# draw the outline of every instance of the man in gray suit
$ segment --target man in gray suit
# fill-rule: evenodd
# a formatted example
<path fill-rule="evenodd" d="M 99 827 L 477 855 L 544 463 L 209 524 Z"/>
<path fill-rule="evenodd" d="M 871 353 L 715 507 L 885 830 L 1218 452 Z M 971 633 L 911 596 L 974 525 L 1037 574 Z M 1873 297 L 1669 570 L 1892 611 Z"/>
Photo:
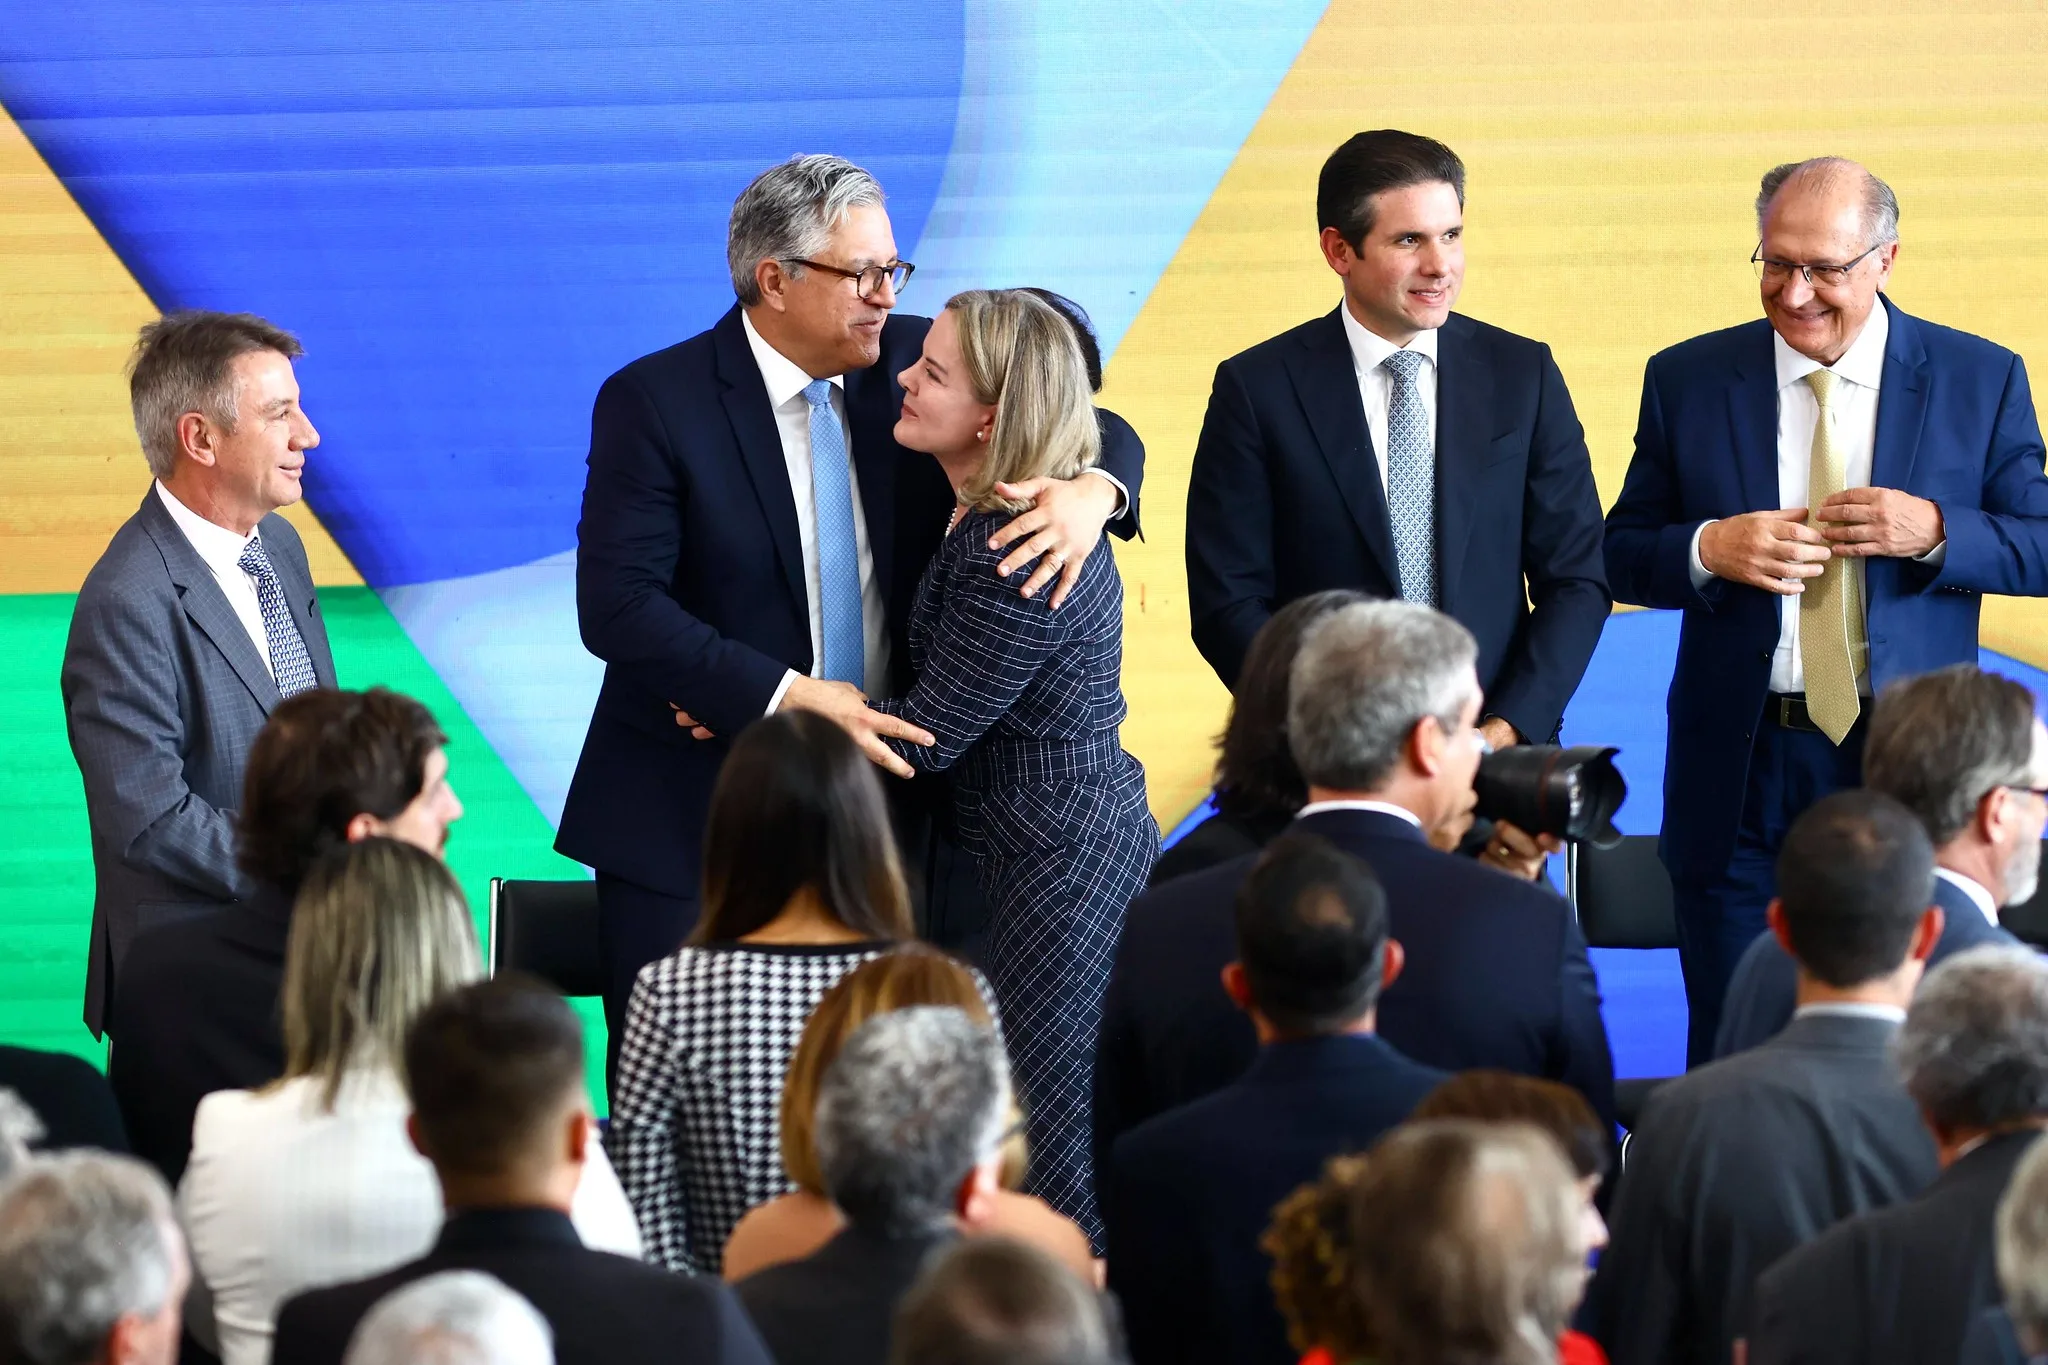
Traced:
<path fill-rule="evenodd" d="M 279 700 L 313 687 L 336 685 L 332 659 L 302 542 L 276 510 L 299 500 L 305 454 L 320 438 L 300 407 L 292 360 L 303 352 L 295 337 L 252 315 L 183 311 L 144 326 L 131 364 L 131 404 L 140 443 L 156 481 L 85 580 L 75 609 L 61 674 L 68 733 L 85 788 L 97 880 L 84 1017 L 97 1036 L 104 1027 L 117 970 L 137 932 L 150 925 L 205 912 L 249 892 L 234 856 L 232 810 L 239 802 L 248 747 Z"/>
<path fill-rule="evenodd" d="M 1943 922 L 1933 905 L 1934 853 L 1924 826 L 1902 804 L 1878 793 L 1852 789 L 1819 800 L 1791 825 L 1776 865 L 1778 896 L 1767 908 L 1768 923 L 1798 964 L 1797 1007 L 1791 1023 L 1763 1045 L 1694 1071 L 1657 1091 L 1635 1130 L 1610 1216 L 1611 1234 L 1588 1305 L 1593 1333 L 1617 1365 L 1724 1365 L 1747 1328 L 1757 1275 L 1780 1257 L 1845 1218 L 1911 1198 L 1937 1174 L 1936 1150 L 1888 1055 Z"/>

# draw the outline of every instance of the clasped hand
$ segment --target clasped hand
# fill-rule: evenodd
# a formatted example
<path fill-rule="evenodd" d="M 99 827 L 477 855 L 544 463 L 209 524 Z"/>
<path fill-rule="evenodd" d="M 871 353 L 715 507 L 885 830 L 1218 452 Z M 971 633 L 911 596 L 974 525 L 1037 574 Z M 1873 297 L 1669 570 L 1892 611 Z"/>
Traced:
<path fill-rule="evenodd" d="M 928 731 L 868 705 L 865 693 L 849 683 L 798 676 L 790 681 L 777 710 L 803 709 L 816 712 L 837 722 L 854 740 L 868 758 L 898 777 L 913 778 L 915 770 L 883 742 L 885 737 L 930 747 L 936 740 Z M 692 737 L 701 741 L 715 737 L 713 732 L 680 707 L 671 702 L 677 724 L 690 731 Z"/>
<path fill-rule="evenodd" d="M 1806 580 L 1820 576 L 1830 558 L 1920 557 L 1943 542 L 1943 521 L 1939 505 L 1896 489 L 1863 487 L 1836 493 L 1811 512 L 1803 508 L 1753 512 L 1712 522 L 1702 531 L 1698 547 L 1701 564 L 1713 575 L 1780 595 L 1801 595 Z"/>
<path fill-rule="evenodd" d="M 1116 486 L 1105 478 L 1084 474 L 1071 480 L 1036 479 L 1014 484 L 998 482 L 994 490 L 1005 499 L 1032 503 L 990 536 L 991 549 L 1014 547 L 996 568 L 999 576 L 1007 577 L 1036 559 L 1036 566 L 1019 591 L 1029 599 L 1057 576 L 1058 580 L 1048 601 L 1052 610 L 1058 610 L 1074 586 L 1087 559 L 1100 542 L 1105 525 L 1114 514 L 1121 497 Z"/>

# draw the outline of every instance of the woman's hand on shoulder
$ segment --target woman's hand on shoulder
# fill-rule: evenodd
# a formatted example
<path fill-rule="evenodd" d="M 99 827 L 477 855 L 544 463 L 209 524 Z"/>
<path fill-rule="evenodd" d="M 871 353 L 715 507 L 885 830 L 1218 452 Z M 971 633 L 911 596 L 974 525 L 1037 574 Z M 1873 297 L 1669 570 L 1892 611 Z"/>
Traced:
<path fill-rule="evenodd" d="M 997 567 L 998 576 L 1006 577 L 1037 561 L 1019 593 L 1029 599 L 1048 583 L 1058 578 L 1048 602 L 1057 611 L 1073 588 L 1086 561 L 1100 543 L 1105 525 L 1117 514 L 1122 495 L 1112 481 L 1084 473 L 1071 480 L 1036 479 L 1014 484 L 997 483 L 994 491 L 1003 498 L 1032 504 L 991 535 L 990 548 L 1010 551 Z"/>

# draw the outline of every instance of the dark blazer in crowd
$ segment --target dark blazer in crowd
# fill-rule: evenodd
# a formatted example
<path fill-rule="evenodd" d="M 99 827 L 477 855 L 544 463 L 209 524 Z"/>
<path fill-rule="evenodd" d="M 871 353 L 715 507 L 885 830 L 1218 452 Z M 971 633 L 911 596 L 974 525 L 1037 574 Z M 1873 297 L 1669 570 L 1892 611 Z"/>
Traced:
<path fill-rule="evenodd" d="M 36 1113 L 44 1129 L 43 1136 L 33 1145 L 36 1150 L 55 1151 L 83 1147 L 122 1153 L 130 1151 L 121 1115 L 106 1077 L 86 1060 L 71 1054 L 0 1045 L 0 1090 L 11 1090 Z"/>
<path fill-rule="evenodd" d="M 1486 708 L 1535 742 L 1550 739 L 1595 650 L 1611 606 L 1602 557 L 1600 504 L 1581 425 L 1548 346 L 1454 313 L 1438 331 L 1436 402 L 1438 603 L 1476 636 Z M 1193 462 L 1188 498 L 1186 556 L 1194 642 L 1227 686 L 1234 686 L 1253 637 L 1275 609 L 1326 588 L 1353 588 L 1387 599 L 1400 596 L 1392 524 L 1365 417 L 1351 346 L 1337 310 L 1226 359 L 1219 367 Z"/>
<path fill-rule="evenodd" d="M 1585 1315 L 1615 1365 L 1727 1365 L 1735 1338 L 1746 1335 L 1756 1277 L 1779 1258 L 1841 1220 L 1912 1197 L 1936 1176 L 1936 1152 L 1915 1106 L 1900 1086 L 1888 1052 L 1898 1024 L 1867 1016 L 1823 1013 L 1800 1016 L 1766 1044 L 1674 1079 L 1653 1095 L 1634 1133 L 1609 1218 L 1611 1241 L 1602 1254 Z"/>
<path fill-rule="evenodd" d="M 194 1118 L 201 1098 L 217 1090 L 255 1088 L 281 1076 L 285 1062 L 279 1002 L 293 898 L 279 888 L 260 885 L 251 896 L 207 915 L 159 926 L 137 940 L 109 1019 L 109 1076 L 135 1154 L 152 1163 L 175 1187 L 189 1156 Z"/>
<path fill-rule="evenodd" d="M 2021 1348 L 2011 1318 L 2001 1305 L 1985 1309 L 1973 1320 L 1958 1359 L 1959 1365 L 2028 1365 L 2027 1353 Z"/>
<path fill-rule="evenodd" d="M 1771 1266 L 1758 1281 L 1748 1349 L 1749 1365 L 1916 1365 L 1957 1360 L 1975 1320 L 2001 1298 L 1995 1267 L 1994 1227 L 1997 1205 L 2020 1159 L 2040 1133 L 2031 1129 L 1994 1136 L 1956 1161 L 1916 1198 L 1842 1222 Z"/>
<path fill-rule="evenodd" d="M 1293 1365 L 1295 1359 L 1270 1286 L 1271 1260 L 1258 1246 L 1276 1204 L 1300 1185 L 1316 1180 L 1329 1157 L 1363 1149 L 1404 1120 L 1446 1074 L 1412 1062 L 1378 1037 L 1351 1035 L 1280 1042 L 1263 1047 L 1243 1078 L 1215 1093 L 1144 1122 L 1115 1141 L 1111 1199 L 1105 1210 L 1109 1286 L 1121 1302 L 1133 1365 Z"/>
<path fill-rule="evenodd" d="M 240 804 L 248 749 L 280 698 L 275 682 L 235 610 L 152 486 L 86 578 L 74 609 L 60 678 L 69 740 L 83 779 L 95 869 L 95 900 L 87 969 L 85 1021 L 97 1036 L 105 1029 L 115 977 L 137 935 L 151 926 L 216 909 L 251 890 L 235 862 L 232 813 Z M 272 513 L 257 528 L 321 687 L 336 686 L 334 665 L 303 545 L 289 522 Z"/>
<path fill-rule="evenodd" d="M 1797 966 L 1773 934 L 1764 933 L 1750 947 L 1738 964 L 1724 1003 L 1713 1052 L 1718 1059 L 1754 1047 L 1779 1031 L 1793 1016 L 1797 987 Z M 1944 929 L 1928 961 L 1929 969 L 1953 954 L 1984 946 L 2015 946 L 2020 940 L 1988 920 L 1968 894 L 1944 878 L 1936 878 L 1935 902 L 1944 912 Z"/>
<path fill-rule="evenodd" d="M 272 1357 L 280 1365 L 340 1365 L 356 1327 L 373 1306 L 398 1288 L 439 1272 L 470 1269 L 490 1274 L 530 1301 L 552 1328 L 556 1365 L 772 1365 L 771 1358 L 730 1289 L 712 1278 L 682 1276 L 645 1263 L 583 1247 L 568 1216 L 549 1208 L 467 1210 L 450 1215 L 428 1255 L 372 1278 L 306 1291 L 286 1301 L 278 1314 Z"/>
<path fill-rule="evenodd" d="M 734 1288 L 778 1365 L 887 1365 L 894 1310 L 932 1252 L 955 1237 L 951 1232 L 911 1238 L 885 1238 L 848 1226 L 811 1256 L 765 1269 L 739 1281 Z"/>
<path fill-rule="evenodd" d="M 1232 816 L 1219 811 L 1202 822 L 1161 853 L 1150 874 L 1149 885 L 1156 887 L 1168 881 L 1258 852 L 1291 824 L 1292 815 L 1257 818 Z"/>
<path fill-rule="evenodd" d="M 1404 944 L 1407 966 L 1379 1003 L 1378 1035 L 1415 1062 L 1449 1071 L 1487 1067 L 1561 1081 L 1579 1090 L 1605 1119 L 1614 1114 L 1612 1058 L 1584 940 L 1566 903 L 1547 888 L 1430 847 L 1418 827 L 1392 814 L 1338 808 L 1302 816 L 1297 826 L 1368 862 L 1386 891 L 1390 936 Z M 1098 1180 L 1116 1137 L 1152 1116 L 1218 1089 L 1243 1073 L 1258 1049 L 1251 1026 L 1223 992 L 1218 973 L 1235 957 L 1234 900 L 1255 855 L 1159 885 L 1132 902 L 1105 999 L 1096 1063 L 1094 1122 Z"/>

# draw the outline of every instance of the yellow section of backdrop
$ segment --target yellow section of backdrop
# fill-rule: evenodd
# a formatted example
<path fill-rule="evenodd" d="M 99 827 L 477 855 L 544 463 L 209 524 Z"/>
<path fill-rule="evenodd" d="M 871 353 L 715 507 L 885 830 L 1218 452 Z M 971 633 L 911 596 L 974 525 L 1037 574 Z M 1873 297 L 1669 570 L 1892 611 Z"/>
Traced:
<path fill-rule="evenodd" d="M 1204 792 L 1227 697 L 1189 641 L 1182 543 L 1187 472 L 1217 361 L 1334 306 L 1339 293 L 1315 246 L 1314 186 L 1323 158 L 1353 131 L 1392 125 L 1445 139 L 1468 164 L 1468 278 L 1459 311 L 1551 343 L 1583 419 L 1604 499 L 1616 496 L 1630 453 L 1645 360 L 1683 337 L 1757 317 L 1752 203 L 1760 174 L 1774 163 L 1830 152 L 1863 160 L 1899 192 L 1904 246 L 1890 292 L 1909 312 L 1990 337 L 2038 363 L 2048 352 L 2048 19 L 2037 2 L 1963 6 L 1928 3 L 1475 3 L 1404 10 L 1363 0 L 1335 0 L 1115 354 L 1102 400 L 1128 417 L 1147 440 L 1146 544 L 1118 548 L 1127 588 L 1125 743 L 1147 764 L 1155 812 L 1167 823 L 1185 814 Z M 1986 603 L 1984 644 L 2048 667 L 2048 603 L 2002 599 Z"/>
<path fill-rule="evenodd" d="M 0 109 L 0 545 L 0 593 L 75 592 L 117 527 L 136 510 L 149 479 L 130 420 L 123 366 L 139 327 L 159 312 L 6 112 Z M 362 580 L 304 503 L 284 512 L 305 539 L 316 583 L 359 584 Z"/>

